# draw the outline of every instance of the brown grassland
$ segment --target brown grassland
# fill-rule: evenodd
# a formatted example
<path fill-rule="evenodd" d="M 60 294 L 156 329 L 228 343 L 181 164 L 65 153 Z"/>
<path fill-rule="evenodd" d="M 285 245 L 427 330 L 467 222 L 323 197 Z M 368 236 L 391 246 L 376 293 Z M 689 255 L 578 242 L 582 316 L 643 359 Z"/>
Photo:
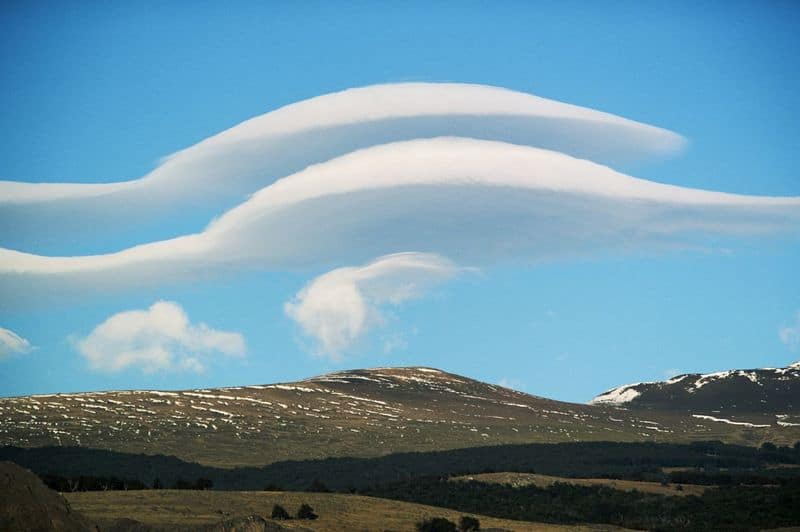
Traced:
<path fill-rule="evenodd" d="M 214 523 L 226 518 L 256 514 L 269 517 L 274 504 L 280 504 L 292 515 L 302 503 L 309 503 L 320 517 L 316 521 L 298 520 L 281 521 L 282 525 L 294 528 L 306 528 L 321 532 L 365 531 L 413 531 L 415 523 L 429 517 L 445 517 L 456 522 L 463 513 L 443 508 L 356 495 L 324 493 L 203 491 L 181 490 L 147 490 L 139 491 L 77 492 L 64 494 L 73 508 L 101 527 L 117 518 L 125 517 L 160 527 L 197 525 Z M 617 527 L 601 525 L 559 525 L 508 520 L 470 514 L 479 518 L 482 528 L 496 528 L 515 531 L 601 531 L 624 530 Z"/>
<path fill-rule="evenodd" d="M 472 480 L 480 482 L 499 484 L 509 484 L 515 487 L 521 487 L 531 485 L 546 488 L 558 482 L 584 486 L 590 486 L 601 485 L 624 491 L 636 490 L 643 492 L 671 496 L 701 495 L 710 486 L 705 486 L 689 484 L 671 484 L 665 485 L 655 482 L 594 478 L 569 478 L 527 473 L 502 472 L 468 475 L 455 477 L 451 480 L 460 481 Z"/>

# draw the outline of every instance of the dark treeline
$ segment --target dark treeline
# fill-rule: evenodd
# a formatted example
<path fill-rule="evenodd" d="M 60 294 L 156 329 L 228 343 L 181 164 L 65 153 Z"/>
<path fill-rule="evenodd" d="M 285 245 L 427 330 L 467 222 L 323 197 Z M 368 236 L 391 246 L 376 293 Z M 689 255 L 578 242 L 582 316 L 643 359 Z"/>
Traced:
<path fill-rule="evenodd" d="M 460 511 L 511 519 L 568 524 L 573 523 L 602 523 L 637 529 L 658 530 L 754 530 L 800 525 L 800 479 L 775 487 L 753 487 L 743 486 L 709 489 L 701 497 L 693 496 L 682 497 L 651 494 L 635 491 L 623 491 L 601 486 L 579 486 L 559 482 L 547 488 L 532 486 L 521 487 L 475 482 L 456 482 L 438 478 L 426 478 L 380 486 L 367 491 L 368 495 L 449 508 Z"/>
<path fill-rule="evenodd" d="M 695 483 L 712 484 L 777 483 L 783 478 L 800 473 L 800 468 L 767 468 L 768 464 L 800 464 L 800 445 L 792 448 L 766 445 L 760 449 L 712 442 L 685 444 L 581 442 L 576 443 L 508 445 L 419 453 L 399 453 L 376 458 L 333 458 L 317 460 L 279 462 L 259 468 L 252 467 L 232 469 L 214 468 L 161 455 L 132 454 L 72 447 L 25 448 L 0 447 L 0 460 L 10 460 L 41 475 L 51 475 L 73 480 L 82 476 L 139 480 L 145 487 L 152 487 L 155 479 L 159 479 L 162 487 L 173 487 L 182 479 L 208 479 L 215 489 L 260 490 L 267 486 L 287 490 L 306 490 L 315 485 L 338 491 L 362 490 L 378 485 L 429 476 L 446 476 L 492 472 L 528 472 L 567 477 L 591 477 L 668 482 L 691 477 Z M 691 471 L 662 472 L 663 467 L 693 468 Z M 726 482 L 718 481 L 722 477 L 731 479 Z M 751 482 L 759 477 L 762 482 Z"/>
<path fill-rule="evenodd" d="M 61 492 L 94 491 L 123 490 L 140 490 L 150 488 L 145 483 L 138 479 L 122 479 L 115 477 L 100 477 L 90 476 L 66 477 L 50 474 L 43 474 L 39 476 L 45 484 L 51 489 Z"/>
<path fill-rule="evenodd" d="M 756 485 L 776 485 L 790 483 L 800 477 L 800 469 L 791 467 L 750 470 L 751 469 L 731 469 L 720 471 L 712 467 L 706 467 L 698 470 L 672 471 L 666 475 L 666 480 L 671 483 L 682 484 L 693 484 L 715 486 Z"/>
<path fill-rule="evenodd" d="M 154 489 L 205 490 L 214 488 L 211 479 L 201 478 L 194 480 L 188 480 L 180 478 L 170 485 L 166 485 L 158 478 L 153 479 L 152 483 L 148 484 L 139 479 L 122 479 L 113 476 L 109 477 L 87 476 L 83 475 L 69 477 L 53 474 L 39 474 L 40 478 L 49 488 L 61 492 L 110 491 L 118 490 L 120 491 Z"/>

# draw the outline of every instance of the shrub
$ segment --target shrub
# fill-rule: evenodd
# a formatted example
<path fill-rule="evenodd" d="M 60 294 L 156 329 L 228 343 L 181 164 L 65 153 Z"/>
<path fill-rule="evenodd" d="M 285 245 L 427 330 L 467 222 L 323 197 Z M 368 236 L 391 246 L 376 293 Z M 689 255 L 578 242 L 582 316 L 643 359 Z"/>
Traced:
<path fill-rule="evenodd" d="M 445 518 L 438 517 L 427 519 L 416 524 L 416 530 L 419 532 L 457 532 L 456 524 Z"/>
<path fill-rule="evenodd" d="M 204 478 L 199 478 L 195 484 L 195 489 L 200 490 L 209 490 L 213 488 L 213 483 L 210 479 Z"/>
<path fill-rule="evenodd" d="M 310 505 L 303 503 L 298 510 L 297 515 L 298 519 L 306 519 L 313 520 L 318 518 L 318 515 L 314 513 L 313 509 Z"/>
<path fill-rule="evenodd" d="M 271 518 L 274 519 L 285 520 L 291 518 L 288 512 L 281 505 L 275 504 L 272 509 Z"/>
<path fill-rule="evenodd" d="M 327 493 L 331 491 L 322 481 L 318 479 L 314 479 L 311 483 L 306 491 L 311 492 Z"/>
<path fill-rule="evenodd" d="M 761 452 L 773 452 L 777 451 L 777 447 L 774 443 L 770 442 L 763 442 L 760 448 Z"/>
<path fill-rule="evenodd" d="M 480 530 L 480 521 L 476 518 L 469 516 L 461 516 L 458 527 L 461 532 L 469 532 L 476 531 Z"/>
<path fill-rule="evenodd" d="M 175 482 L 173 488 L 179 490 L 188 490 L 194 488 L 194 484 L 182 478 L 178 478 Z"/>

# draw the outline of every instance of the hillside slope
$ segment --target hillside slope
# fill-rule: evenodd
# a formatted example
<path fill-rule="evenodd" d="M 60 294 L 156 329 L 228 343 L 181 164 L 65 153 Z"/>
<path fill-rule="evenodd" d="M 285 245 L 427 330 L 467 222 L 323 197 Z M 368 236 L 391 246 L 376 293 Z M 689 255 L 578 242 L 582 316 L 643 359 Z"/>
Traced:
<path fill-rule="evenodd" d="M 323 458 L 333 456 L 379 456 L 393 452 L 437 450 L 508 443 L 554 442 L 595 440 L 612 441 L 683 441 L 717 439 L 735 443 L 758 444 L 763 441 L 792 443 L 800 438 L 800 426 L 783 426 L 775 416 L 751 412 L 741 426 L 694 417 L 689 412 L 637 411 L 622 405 L 582 405 L 549 400 L 426 367 L 356 370 L 329 374 L 294 383 L 180 391 L 127 391 L 45 395 L 0 399 L 0 444 L 27 447 L 78 446 L 134 453 L 174 455 L 184 460 L 215 466 L 262 465 L 288 459 Z"/>
<path fill-rule="evenodd" d="M 768 414 L 773 417 L 772 424 L 784 427 L 800 427 L 800 361 L 785 368 L 769 368 L 725 371 L 706 374 L 682 374 L 665 381 L 629 384 L 615 388 L 595 397 L 591 403 L 597 405 L 614 405 L 631 409 L 657 411 L 680 411 L 692 414 L 697 419 L 725 419 L 734 422 L 737 417 Z"/>
<path fill-rule="evenodd" d="M 35 474 L 13 463 L 0 461 L 0 530 L 8 531 L 17 530 L 48 530 L 64 532 L 87 532 L 91 529 L 89 521 L 81 514 L 73 510 L 63 496 L 47 488 Z"/>

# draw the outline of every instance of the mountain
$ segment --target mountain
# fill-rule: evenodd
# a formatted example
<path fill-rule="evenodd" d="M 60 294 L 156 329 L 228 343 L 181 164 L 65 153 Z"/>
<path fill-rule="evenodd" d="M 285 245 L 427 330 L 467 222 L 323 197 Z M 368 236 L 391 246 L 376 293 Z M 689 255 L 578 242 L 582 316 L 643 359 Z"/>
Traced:
<path fill-rule="evenodd" d="M 343 456 L 380 456 L 395 452 L 440 450 L 501 444 L 583 441 L 671 441 L 715 440 L 753 445 L 766 441 L 791 444 L 800 439 L 800 426 L 795 426 L 792 418 L 780 418 L 771 413 L 750 412 L 735 424 L 704 417 L 706 411 L 631 408 L 625 403 L 572 404 L 538 397 L 431 368 L 413 367 L 342 371 L 291 383 L 177 391 L 119 391 L 42 395 L 0 399 L 0 444 L 23 447 L 76 446 L 124 452 L 173 455 L 183 460 L 221 467 L 270 464 L 278 461 Z"/>
<path fill-rule="evenodd" d="M 682 411 L 694 413 L 696 417 L 705 414 L 708 419 L 714 414 L 737 415 L 760 414 L 772 414 L 777 425 L 787 427 L 800 427 L 800 361 L 784 368 L 769 368 L 725 371 L 705 374 L 682 374 L 662 382 L 646 382 L 624 385 L 605 392 L 592 399 L 591 404 L 623 406 L 630 409 Z"/>

